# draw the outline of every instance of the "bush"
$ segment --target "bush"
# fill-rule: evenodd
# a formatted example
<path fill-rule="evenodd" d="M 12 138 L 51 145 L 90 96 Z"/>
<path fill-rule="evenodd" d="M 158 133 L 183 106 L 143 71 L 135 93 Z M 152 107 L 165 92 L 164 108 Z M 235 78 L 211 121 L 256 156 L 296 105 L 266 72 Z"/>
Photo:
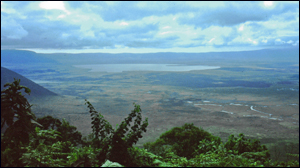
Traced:
<path fill-rule="evenodd" d="M 247 139 L 243 136 L 245 135 L 241 133 L 238 138 L 234 137 L 234 135 L 230 135 L 228 140 L 225 145 L 225 148 L 228 150 L 235 151 L 238 153 L 236 154 L 241 154 L 245 157 L 254 159 L 256 161 L 264 162 L 270 159 L 270 154 L 265 145 L 260 145 L 260 141 L 256 139 L 250 140 L 252 139 Z"/>
<path fill-rule="evenodd" d="M 64 152 L 65 150 L 70 151 L 71 144 L 69 141 L 63 142 L 59 141 L 55 142 L 58 136 L 59 137 L 60 137 L 60 133 L 58 131 L 54 130 L 42 130 L 38 127 L 36 127 L 36 135 L 29 144 L 28 146 L 24 147 L 23 148 L 27 151 L 22 155 L 23 156 L 19 159 L 28 166 L 33 167 L 33 166 L 42 167 L 48 167 L 67 166 L 66 164 L 66 160 L 68 153 Z"/>
<path fill-rule="evenodd" d="M 240 166 L 245 167 L 258 166 L 262 166 L 262 162 L 257 162 L 256 163 L 254 159 L 251 159 L 241 155 L 239 155 L 237 151 L 227 150 L 222 143 L 219 144 L 214 142 L 210 142 L 206 140 L 202 140 L 199 145 L 197 150 L 198 155 L 194 158 L 190 160 L 191 166 L 218 167 L 238 167 Z M 198 151 L 201 151 L 200 154 Z"/>
<path fill-rule="evenodd" d="M 162 157 L 155 155 L 152 153 L 151 153 L 144 149 L 141 149 L 137 147 L 131 147 L 133 148 L 129 148 L 128 150 L 130 157 L 130 158 L 132 162 L 132 166 L 137 167 L 154 167 L 159 165 L 164 162 L 160 161 L 162 160 Z"/>
<path fill-rule="evenodd" d="M 169 150 L 173 152 L 177 155 L 181 157 L 185 157 L 188 159 L 192 158 L 195 156 L 195 152 L 198 147 L 200 141 L 204 139 L 208 140 L 209 142 L 214 141 L 218 144 L 222 141 L 221 140 L 220 138 L 212 135 L 208 132 L 204 130 L 194 126 L 193 124 L 187 124 L 187 123 L 181 127 L 175 127 L 168 131 L 162 134 L 159 138 L 159 139 L 152 143 L 148 143 L 144 144 L 144 148 L 148 149 L 148 151 L 152 152 L 157 155 L 164 156 L 166 152 L 166 150 Z"/>
<path fill-rule="evenodd" d="M 117 162 L 125 166 L 129 166 L 133 165 L 128 152 L 128 148 L 130 148 L 135 144 L 136 144 L 139 138 L 142 138 L 142 132 L 146 132 L 146 128 L 148 125 L 148 121 L 147 117 L 141 124 L 142 119 L 140 106 L 135 104 L 134 103 L 134 108 L 128 116 L 128 117 L 123 120 L 119 126 L 119 127 L 114 130 L 108 121 L 106 121 L 102 115 L 96 112 L 94 108 L 90 102 L 86 100 L 86 104 L 88 104 L 88 108 L 90 109 L 90 113 L 92 118 L 92 126 L 94 138 L 93 141 L 93 145 L 95 149 L 101 149 L 97 156 L 99 165 L 108 159 L 113 162 Z M 133 127 L 131 125 L 132 120 L 135 118 Z"/>
<path fill-rule="evenodd" d="M 72 167 L 90 167 L 93 165 L 97 167 L 100 166 L 94 161 L 98 160 L 96 159 L 96 155 L 94 151 L 99 152 L 99 150 L 95 150 L 90 146 L 87 146 L 79 148 L 77 147 L 72 147 L 71 151 L 68 155 L 67 157 L 68 159 L 68 165 L 70 165 Z"/>

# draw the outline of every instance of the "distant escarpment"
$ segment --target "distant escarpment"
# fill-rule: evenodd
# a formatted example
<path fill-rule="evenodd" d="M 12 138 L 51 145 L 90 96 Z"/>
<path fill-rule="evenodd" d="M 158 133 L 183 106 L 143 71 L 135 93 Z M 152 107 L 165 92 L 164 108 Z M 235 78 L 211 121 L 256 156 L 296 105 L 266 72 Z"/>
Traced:
<path fill-rule="evenodd" d="M 32 51 L 18 50 L 1 50 L 1 64 L 22 64 L 26 65 L 27 64 L 56 64 L 58 63 L 54 60 L 50 58 L 46 58 Z"/>
<path fill-rule="evenodd" d="M 25 77 L 15 72 L 3 67 L 1 67 L 1 91 L 6 88 L 3 86 L 7 83 L 12 83 L 14 80 L 14 78 L 19 79 L 20 79 L 20 84 L 27 87 L 31 89 L 30 97 L 27 93 L 26 95 L 23 88 L 22 92 L 22 95 L 25 95 L 26 98 L 31 100 L 31 99 L 40 97 L 49 96 L 55 96 L 59 95 L 55 93 L 50 91 L 47 89 L 37 84 Z"/>

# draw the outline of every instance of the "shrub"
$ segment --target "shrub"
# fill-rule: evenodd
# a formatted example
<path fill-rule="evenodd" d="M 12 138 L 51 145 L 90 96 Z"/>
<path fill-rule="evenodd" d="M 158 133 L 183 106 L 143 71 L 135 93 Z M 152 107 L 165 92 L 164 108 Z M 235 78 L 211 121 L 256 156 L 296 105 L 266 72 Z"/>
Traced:
<path fill-rule="evenodd" d="M 265 145 L 260 145 L 260 141 L 256 139 L 250 140 L 252 139 L 247 139 L 243 136 L 245 135 L 241 133 L 238 138 L 234 137 L 234 135 L 230 135 L 228 141 L 226 142 L 224 147 L 228 150 L 235 151 L 238 153 L 236 154 L 243 154 L 241 155 L 247 158 L 251 158 L 255 160 L 256 161 L 264 162 L 270 159 L 270 155 Z"/>
<path fill-rule="evenodd" d="M 144 144 L 144 148 L 148 149 L 149 151 L 161 156 L 165 155 L 166 151 L 166 148 L 167 149 L 173 152 L 177 155 L 181 157 L 185 157 L 188 159 L 193 158 L 195 155 L 194 151 L 195 152 L 198 147 L 200 141 L 204 139 L 208 140 L 209 141 L 215 141 L 218 145 L 221 141 L 222 140 L 220 138 L 212 135 L 208 132 L 204 130 L 194 126 L 193 124 L 187 124 L 187 123 L 181 127 L 175 127 L 168 131 L 162 134 L 159 138 L 159 139 L 152 143 L 148 143 Z M 165 145 L 169 145 L 171 149 L 168 149 L 168 147 Z"/>
<path fill-rule="evenodd" d="M 71 147 L 71 143 L 69 141 L 63 142 L 59 141 L 55 142 L 58 137 L 60 137 L 60 133 L 58 131 L 54 130 L 42 130 L 38 127 L 36 127 L 36 135 L 29 144 L 28 146 L 24 147 L 23 148 L 27 151 L 22 155 L 23 156 L 19 159 L 28 166 L 32 167 L 34 166 L 41 167 L 48 167 L 67 166 L 66 163 L 66 158 L 68 154 L 64 152 L 67 148 L 67 150 Z M 54 142 L 56 143 L 51 143 Z"/>
<path fill-rule="evenodd" d="M 98 153 L 97 158 L 99 160 L 99 164 L 104 163 L 105 160 L 108 159 L 114 162 L 117 162 L 125 166 L 131 166 L 132 162 L 129 154 L 127 149 L 133 146 L 133 144 L 136 144 L 139 138 L 142 138 L 142 132 L 146 132 L 146 128 L 148 125 L 148 121 L 147 117 L 141 124 L 142 119 L 140 106 L 135 104 L 134 103 L 134 108 L 128 116 L 128 117 L 123 120 L 119 126 L 119 127 L 114 130 L 107 120 L 106 121 L 102 115 L 96 112 L 94 108 L 90 102 L 86 100 L 86 104 L 88 104 L 88 108 L 90 109 L 90 113 L 92 118 L 92 126 L 94 138 L 93 140 L 95 149 L 100 149 L 101 147 L 101 152 Z M 135 118 L 133 127 L 130 123 L 132 122 L 133 118 Z"/>

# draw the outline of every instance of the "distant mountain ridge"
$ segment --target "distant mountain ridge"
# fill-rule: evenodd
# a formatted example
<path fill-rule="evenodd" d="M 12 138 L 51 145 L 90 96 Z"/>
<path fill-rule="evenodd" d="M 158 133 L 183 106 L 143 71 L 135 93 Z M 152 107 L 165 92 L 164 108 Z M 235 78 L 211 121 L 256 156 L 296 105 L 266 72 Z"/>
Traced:
<path fill-rule="evenodd" d="M 248 51 L 242 51 L 220 52 L 196 53 L 176 53 L 171 52 L 149 53 L 120 53 L 116 54 L 108 53 L 79 53 L 75 54 L 65 53 L 41 54 L 45 57 L 50 58 L 58 62 L 66 64 L 124 64 L 138 63 L 161 64 L 197 64 L 201 63 L 205 61 L 209 61 L 213 62 L 216 60 L 223 61 L 232 61 L 230 60 L 239 61 L 270 61 L 295 62 L 299 62 L 299 48 L 291 48 L 289 49 L 267 49 Z"/>
<path fill-rule="evenodd" d="M 39 63 L 37 64 L 45 63 L 49 64 L 50 63 L 58 63 L 54 60 L 49 58 L 43 57 L 39 54 L 36 53 L 32 51 L 18 50 L 1 50 L 1 64 L 6 63 L 21 64 L 19 63 L 26 64 L 28 63 L 35 64 Z"/>
<path fill-rule="evenodd" d="M 270 62 L 274 61 L 285 62 L 299 62 L 299 48 L 295 48 L 277 49 L 267 49 L 248 51 L 241 51 L 219 52 L 195 53 L 176 53 L 171 52 L 149 53 L 120 53 L 116 54 L 108 53 L 80 53 L 76 54 L 66 53 L 54 53 L 50 54 L 36 53 L 32 51 L 18 50 L 1 50 L 1 64 L 5 66 L 5 65 L 9 64 L 13 65 L 20 64 L 32 64 L 36 65 L 49 64 L 100 64 L 140 64 L 138 63 L 147 64 L 199 64 L 205 62 L 225 61 L 240 61 L 244 62 L 253 61 L 266 61 Z"/>
<path fill-rule="evenodd" d="M 26 98 L 30 99 L 38 97 L 47 96 L 55 96 L 59 95 L 55 93 L 50 91 L 47 89 L 37 84 L 25 77 L 15 72 L 3 67 L 1 67 L 1 91 L 4 89 L 8 88 L 3 86 L 7 83 L 12 83 L 14 80 L 14 78 L 19 79 L 20 79 L 20 85 L 22 85 L 27 87 L 32 90 L 31 91 L 30 95 L 26 94 L 25 93 L 23 88 L 22 91 L 22 95 L 25 95 Z"/>

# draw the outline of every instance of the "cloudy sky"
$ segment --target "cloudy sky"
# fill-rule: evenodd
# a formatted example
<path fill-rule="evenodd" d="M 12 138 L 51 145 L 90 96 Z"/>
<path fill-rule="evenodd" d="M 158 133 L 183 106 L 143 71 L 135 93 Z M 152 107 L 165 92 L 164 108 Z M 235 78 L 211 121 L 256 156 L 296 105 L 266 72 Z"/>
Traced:
<path fill-rule="evenodd" d="M 151 52 L 196 52 L 253 50 L 266 48 L 299 47 L 299 2 L 258 1 L 254 2 L 210 2 L 177 2 L 147 2 L 143 1 L 139 2 L 94 2 L 72 2 L 64 1 L 46 2 L 31 1 L 33 2 L 1 1 L 1 49 L 26 49 L 38 52 L 48 53 L 55 52 L 106 52 L 115 53 L 130 52 L 135 53 L 140 52 L 144 53 Z"/>

